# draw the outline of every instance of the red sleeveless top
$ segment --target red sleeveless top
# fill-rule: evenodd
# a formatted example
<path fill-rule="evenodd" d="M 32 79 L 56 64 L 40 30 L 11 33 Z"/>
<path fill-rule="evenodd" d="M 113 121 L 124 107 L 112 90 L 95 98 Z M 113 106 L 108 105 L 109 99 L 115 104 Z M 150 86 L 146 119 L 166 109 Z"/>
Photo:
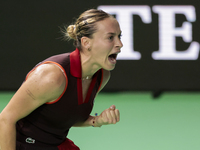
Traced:
<path fill-rule="evenodd" d="M 45 63 L 53 63 L 59 66 L 63 71 L 68 82 L 64 91 L 58 99 L 53 102 L 44 104 L 35 110 L 29 115 L 22 119 L 18 121 L 16 125 L 17 131 L 17 141 L 24 143 L 31 143 L 37 146 L 57 146 L 61 144 L 65 140 L 69 130 L 74 124 L 78 122 L 85 121 L 89 116 L 91 112 L 93 107 L 94 99 L 101 85 L 103 77 L 103 73 L 102 68 L 94 74 L 85 100 L 83 103 L 82 90 L 82 82 L 81 78 L 82 72 L 81 66 L 80 53 L 78 49 L 77 49 L 71 53 L 67 53 L 53 56 L 45 60 L 37 65 L 33 70 L 38 66 Z"/>

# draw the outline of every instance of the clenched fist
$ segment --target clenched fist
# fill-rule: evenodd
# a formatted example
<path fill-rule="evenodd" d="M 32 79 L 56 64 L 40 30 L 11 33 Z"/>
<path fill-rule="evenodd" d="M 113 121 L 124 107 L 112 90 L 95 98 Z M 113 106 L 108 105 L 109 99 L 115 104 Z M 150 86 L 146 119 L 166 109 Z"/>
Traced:
<path fill-rule="evenodd" d="M 117 124 L 115 123 L 119 122 L 120 118 L 120 114 L 118 108 L 117 110 L 115 105 L 113 105 L 111 106 L 107 109 L 103 111 L 100 115 L 95 117 L 94 119 L 94 123 L 93 121 L 94 125 L 92 126 L 97 127 L 101 127 L 102 125 L 113 124 Z"/>

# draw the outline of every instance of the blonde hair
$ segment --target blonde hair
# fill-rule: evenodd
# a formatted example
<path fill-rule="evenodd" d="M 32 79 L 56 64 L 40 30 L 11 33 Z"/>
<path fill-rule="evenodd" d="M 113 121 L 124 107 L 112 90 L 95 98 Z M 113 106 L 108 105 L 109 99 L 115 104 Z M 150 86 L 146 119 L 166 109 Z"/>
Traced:
<path fill-rule="evenodd" d="M 96 24 L 96 22 L 103 20 L 109 17 L 111 17 L 111 15 L 101 10 L 91 9 L 82 13 L 76 21 L 74 25 L 70 25 L 67 27 L 65 27 L 65 30 L 64 34 L 65 38 L 69 40 L 72 39 L 74 40 L 74 46 L 81 50 L 81 38 L 84 36 L 90 38 L 92 38 L 93 33 L 95 33 L 97 29 Z"/>

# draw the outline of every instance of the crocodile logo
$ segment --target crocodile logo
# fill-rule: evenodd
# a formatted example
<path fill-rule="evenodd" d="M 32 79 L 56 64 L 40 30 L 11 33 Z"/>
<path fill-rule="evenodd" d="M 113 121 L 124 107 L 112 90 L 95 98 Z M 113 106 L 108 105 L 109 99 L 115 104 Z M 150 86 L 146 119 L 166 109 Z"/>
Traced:
<path fill-rule="evenodd" d="M 29 137 L 27 138 L 26 139 L 26 143 L 29 143 L 34 144 L 35 142 L 35 140 Z"/>

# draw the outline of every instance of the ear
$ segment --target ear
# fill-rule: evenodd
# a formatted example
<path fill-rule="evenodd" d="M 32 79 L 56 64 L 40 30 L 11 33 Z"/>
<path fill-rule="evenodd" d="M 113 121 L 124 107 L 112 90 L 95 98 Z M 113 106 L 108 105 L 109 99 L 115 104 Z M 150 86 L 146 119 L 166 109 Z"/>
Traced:
<path fill-rule="evenodd" d="M 91 43 L 90 38 L 86 37 L 82 37 L 81 40 L 81 44 L 84 50 L 85 49 L 89 49 L 91 45 Z"/>

